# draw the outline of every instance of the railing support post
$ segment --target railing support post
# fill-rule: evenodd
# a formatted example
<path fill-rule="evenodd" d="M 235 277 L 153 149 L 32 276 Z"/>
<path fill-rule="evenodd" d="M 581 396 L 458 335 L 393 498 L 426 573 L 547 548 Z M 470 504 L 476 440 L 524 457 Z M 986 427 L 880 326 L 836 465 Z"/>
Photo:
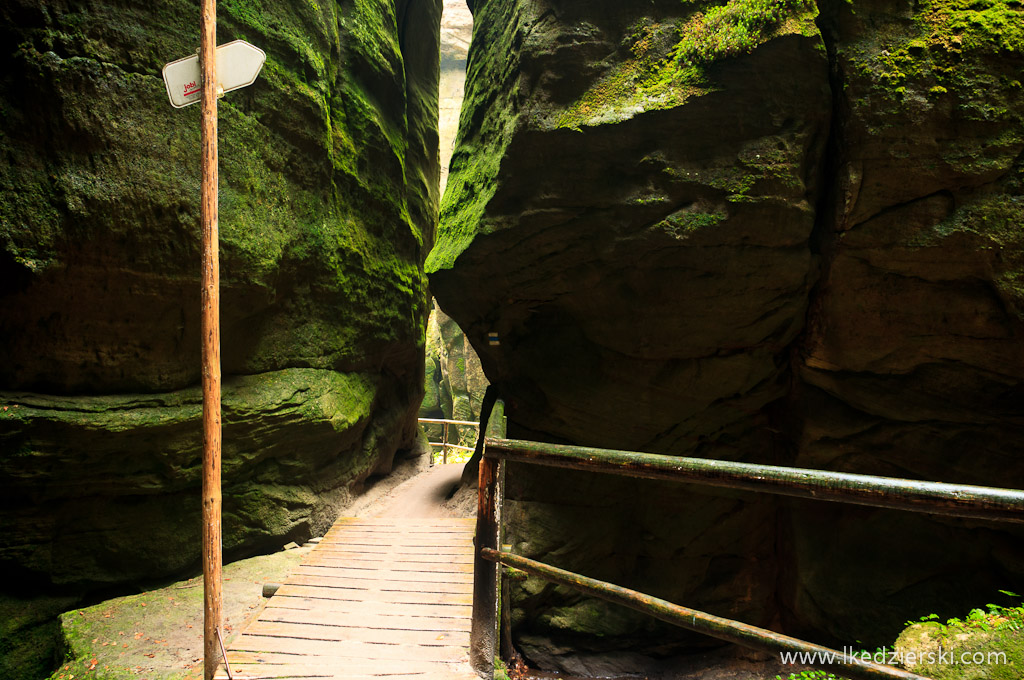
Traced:
<path fill-rule="evenodd" d="M 498 508 L 499 474 L 500 461 L 483 457 L 479 464 L 478 502 L 476 532 L 476 549 L 474 567 L 473 612 L 471 632 L 471 661 L 475 671 L 486 678 L 493 678 L 496 641 L 497 613 L 497 580 L 499 565 L 483 558 L 482 551 L 485 547 L 495 551 L 499 544 Z"/>
<path fill-rule="evenodd" d="M 447 465 L 447 450 L 449 431 L 449 423 L 445 422 L 443 426 L 442 449 L 442 463 Z"/>

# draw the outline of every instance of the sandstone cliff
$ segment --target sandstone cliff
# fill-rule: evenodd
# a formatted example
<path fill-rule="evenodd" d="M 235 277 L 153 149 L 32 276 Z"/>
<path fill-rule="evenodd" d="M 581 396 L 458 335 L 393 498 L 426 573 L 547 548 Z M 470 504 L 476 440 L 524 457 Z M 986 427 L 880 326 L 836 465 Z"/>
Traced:
<path fill-rule="evenodd" d="M 476 0 L 466 102 L 436 245 L 428 260 L 432 291 L 478 351 L 488 378 L 505 398 L 510 437 L 1019 488 L 1024 485 L 1024 465 L 1015 451 L 1024 431 L 1024 8 L 1016 1 L 751 0 L 646 3 Z M 886 642 L 908 616 L 973 606 L 1002 585 L 1024 586 L 1020 531 L 968 522 L 516 467 L 509 474 L 516 551 L 754 625 L 776 626 L 826 642 Z M 529 580 L 515 597 L 517 642 L 535 659 L 564 670 L 586 671 L 585 663 L 557 658 L 568 649 L 663 655 L 708 643 L 648 620 Z M 487 345 L 487 333 L 498 332 L 501 346 Z"/>
<path fill-rule="evenodd" d="M 30 590 L 61 585 L 64 593 L 164 576 L 198 565 L 200 445 L 199 338 L 199 108 L 171 109 L 159 74 L 163 64 L 196 50 L 199 18 L 193 2 L 63 3 L 15 0 L 0 7 L 0 406 L 0 568 Z M 437 101 L 440 0 L 302 3 L 221 1 L 217 42 L 245 38 L 269 55 L 258 82 L 220 100 L 222 311 L 223 316 L 225 552 L 232 556 L 300 539 L 327 528 L 353 483 L 389 469 L 396 451 L 413 443 L 423 379 L 422 350 L 428 300 L 421 261 L 435 229 L 438 194 Z"/>

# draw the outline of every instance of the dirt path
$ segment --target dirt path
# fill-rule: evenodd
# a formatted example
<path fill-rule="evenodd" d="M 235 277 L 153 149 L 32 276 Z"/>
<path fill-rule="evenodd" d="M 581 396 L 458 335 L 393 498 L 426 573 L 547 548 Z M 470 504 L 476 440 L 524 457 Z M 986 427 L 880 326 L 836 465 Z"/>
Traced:
<path fill-rule="evenodd" d="M 463 468 L 461 464 L 438 465 L 425 469 L 385 493 L 371 504 L 359 509 L 354 516 L 371 518 L 402 518 L 415 519 L 422 518 L 461 517 L 472 516 L 445 504 L 446 499 L 454 492 L 459 483 Z"/>

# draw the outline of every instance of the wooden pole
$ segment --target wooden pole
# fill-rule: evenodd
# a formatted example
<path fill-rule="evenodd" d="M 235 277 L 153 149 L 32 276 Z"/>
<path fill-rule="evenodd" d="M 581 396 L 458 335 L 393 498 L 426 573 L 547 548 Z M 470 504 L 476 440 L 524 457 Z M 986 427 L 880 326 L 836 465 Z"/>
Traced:
<path fill-rule="evenodd" d="M 484 458 L 480 461 L 478 484 L 478 503 L 475 542 L 477 548 L 474 563 L 474 580 L 471 634 L 471 662 L 475 671 L 485 678 L 493 678 L 496 637 L 495 633 L 497 610 L 497 565 L 485 559 L 483 554 L 486 549 L 496 550 L 498 546 L 498 482 L 499 460 Z"/>
<path fill-rule="evenodd" d="M 201 194 L 202 266 L 202 324 L 203 440 L 203 535 L 202 540 L 204 588 L 204 680 L 213 680 L 220 656 L 218 645 L 218 635 L 222 619 L 221 459 L 221 384 L 219 306 L 218 161 L 217 132 L 216 21 L 216 0 L 202 0 L 200 28 L 201 32 L 200 59 L 202 82 L 201 116 L 202 180 Z"/>
<path fill-rule="evenodd" d="M 442 464 L 447 464 L 447 452 L 449 429 L 449 423 L 445 422 L 443 427 L 442 448 Z"/>

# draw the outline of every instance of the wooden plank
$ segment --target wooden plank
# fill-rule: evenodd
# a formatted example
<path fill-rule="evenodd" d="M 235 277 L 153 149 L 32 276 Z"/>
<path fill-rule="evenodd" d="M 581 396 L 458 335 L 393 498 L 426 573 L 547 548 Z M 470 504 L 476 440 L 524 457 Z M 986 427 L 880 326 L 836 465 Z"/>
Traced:
<path fill-rule="evenodd" d="M 371 581 L 336 578 L 328 576 L 313 576 L 301 574 L 294 574 L 288 580 L 288 585 L 309 586 L 348 590 L 355 591 L 356 596 L 375 599 L 377 593 L 418 593 L 436 595 L 449 595 L 472 594 L 472 585 L 460 584 L 408 582 L 389 580 Z"/>
<path fill-rule="evenodd" d="M 238 651 L 228 651 L 228 657 L 234 671 L 236 666 L 240 668 L 268 668 L 272 673 L 279 669 L 294 673 L 326 673 L 331 675 L 339 673 L 397 675 L 413 673 L 444 672 L 450 670 L 458 670 L 462 662 L 411 662 L 407 660 L 364 660 L 338 656 L 305 656 L 293 654 Z M 264 674 L 252 672 L 248 677 L 259 676 Z"/>
<path fill-rule="evenodd" d="M 390 525 L 405 526 L 475 526 L 475 518 L 377 518 L 355 517 L 341 517 L 335 521 L 334 527 L 356 524 L 364 524 L 376 526 L 386 526 Z"/>
<path fill-rule="evenodd" d="M 429 527 L 412 527 L 396 526 L 392 527 L 380 526 L 349 526 L 345 527 L 334 527 L 325 534 L 324 540 L 333 536 L 354 535 L 402 536 L 421 536 L 425 538 L 443 538 L 452 536 L 457 537 L 473 535 L 474 531 L 472 527 L 447 527 L 443 526 Z"/>
<path fill-rule="evenodd" d="M 304 640 L 347 641 L 374 643 L 384 645 L 412 645 L 426 647 L 455 647 L 463 650 L 469 643 L 469 632 L 449 631 L 417 631 L 393 628 L 389 629 L 377 628 L 349 628 L 311 623 L 279 622 L 256 620 L 248 627 L 245 634 Z"/>
<path fill-rule="evenodd" d="M 276 596 L 282 595 L 334 600 L 367 601 L 367 591 L 286 583 L 279 590 Z M 372 600 L 376 602 L 384 602 L 408 604 L 443 604 L 465 605 L 471 603 L 471 597 L 463 594 L 442 594 L 420 593 L 390 592 L 373 593 Z"/>
<path fill-rule="evenodd" d="M 472 555 L 467 553 L 459 554 L 431 554 L 427 553 L 415 554 L 402 553 L 389 555 L 385 554 L 346 554 L 339 552 L 322 551 L 309 554 L 303 562 L 328 562 L 342 566 L 359 564 L 363 569 L 375 569 L 385 567 L 391 562 L 400 565 L 404 568 L 418 568 L 418 565 L 429 564 L 442 564 L 463 565 L 471 563 Z"/>
<path fill-rule="evenodd" d="M 296 669 L 306 669 L 310 671 L 327 668 L 335 672 L 339 670 L 350 671 L 354 673 L 384 673 L 394 675 L 404 672 L 409 673 L 419 673 L 431 671 L 457 670 L 464 662 L 460 660 L 452 662 L 439 662 L 396 660 L 389 658 L 356 658 L 334 654 L 323 654 L 314 656 L 274 651 L 247 651 L 239 649 L 227 651 L 227 659 L 231 664 L 231 671 L 236 664 L 253 666 L 257 665 L 286 666 Z"/>
<path fill-rule="evenodd" d="M 473 569 L 471 564 L 448 563 L 435 561 L 431 562 L 401 562 L 392 564 L 389 569 L 381 569 L 379 562 L 348 560 L 338 560 L 328 557 L 311 555 L 302 563 L 309 566 L 336 566 L 340 568 L 359 569 L 366 571 L 393 572 L 397 573 L 406 572 L 423 573 L 427 572 L 438 573 L 472 573 Z"/>
<path fill-rule="evenodd" d="M 375 602 L 367 603 L 356 600 L 336 600 L 281 594 L 280 589 L 268 604 L 267 609 L 282 608 L 331 612 L 391 615 L 426 616 L 445 618 L 468 618 L 471 614 L 471 608 L 466 605 L 440 604 L 436 603 L 424 604 Z"/>
<path fill-rule="evenodd" d="M 366 526 L 350 526 L 346 527 L 334 527 L 327 532 L 321 542 L 333 536 L 348 535 L 368 535 L 393 536 L 420 536 L 428 538 L 462 537 L 474 534 L 473 527 L 388 527 Z"/>
<path fill-rule="evenodd" d="M 313 561 L 331 561 L 341 566 L 348 561 L 373 563 L 372 568 L 386 567 L 390 563 L 402 564 L 407 563 L 417 564 L 426 563 L 468 564 L 472 558 L 472 554 L 370 554 L 327 551 L 320 551 L 307 556 L 303 564 Z M 364 565 L 368 568 L 372 565 Z"/>
<path fill-rule="evenodd" d="M 466 680 L 478 680 L 479 676 L 474 673 L 468 675 L 464 672 L 440 670 L 407 671 L 392 673 L 375 673 L 369 670 L 364 673 L 355 674 L 347 671 L 337 671 L 325 666 L 299 667 L 288 665 L 269 666 L 262 665 L 242 665 L 237 669 L 232 665 L 236 680 L 256 679 L 263 680 Z M 229 680 L 226 671 L 220 670 L 214 680 Z"/>
<path fill-rule="evenodd" d="M 395 573 L 361 569 L 351 569 L 313 564 L 305 564 L 295 568 L 292 573 L 297 575 L 324 576 L 339 578 L 346 578 L 356 582 L 360 581 L 370 583 L 394 581 L 398 575 L 402 582 L 427 584 L 434 583 L 442 583 L 470 587 L 472 583 L 472 574 L 462 573 L 428 572 L 406 571 Z"/>
<path fill-rule="evenodd" d="M 399 531 L 435 530 L 440 531 L 457 531 L 472 530 L 476 523 L 470 518 L 464 518 L 454 521 L 439 518 L 434 520 L 416 520 L 396 519 L 392 520 L 378 519 L 367 519 L 348 521 L 337 521 L 328 531 L 337 531 L 354 528 L 361 529 L 375 529 Z"/>
<path fill-rule="evenodd" d="M 350 554 L 354 557 L 360 555 L 364 559 L 380 559 L 410 556 L 428 556 L 432 557 L 445 556 L 472 556 L 473 551 L 463 547 L 414 546 L 404 547 L 353 545 L 336 545 L 332 544 L 316 548 L 313 554 L 321 555 L 326 553 L 333 554 Z"/>
<path fill-rule="evenodd" d="M 474 534 L 473 529 L 456 527 L 444 528 L 416 528 L 359 526 L 352 526 L 341 528 L 331 528 L 325 535 L 321 541 L 322 543 L 336 536 L 359 536 L 418 537 L 429 539 L 463 538 Z"/>
<path fill-rule="evenodd" d="M 416 580 L 410 581 L 387 578 L 354 578 L 344 575 L 333 574 L 334 569 L 323 569 L 316 567 L 300 567 L 292 571 L 289 583 L 308 585 L 315 585 L 316 583 L 307 579 L 322 580 L 326 585 L 366 590 L 441 593 L 468 593 L 472 591 L 472 582 L 453 583 L 442 579 L 432 581 Z"/>
<path fill-rule="evenodd" d="M 391 680 L 479 680 L 475 673 L 453 663 L 427 663 L 413 665 L 406 661 L 393 662 L 393 667 L 381 668 L 382 661 L 372 662 L 360 662 L 350 659 L 339 659 L 324 663 L 307 662 L 303 663 L 246 663 L 232 658 L 232 653 L 228 654 L 237 680 L 248 678 L 275 679 L 321 678 L 335 680 L 369 680 L 383 678 Z M 217 676 L 218 680 L 227 680 L 227 673 L 222 668 Z"/>
<path fill-rule="evenodd" d="M 357 613 L 283 608 L 265 609 L 258 619 L 265 621 L 288 623 L 308 623 L 341 627 L 362 627 L 370 629 L 435 631 L 457 631 L 468 632 L 470 628 L 469 617 L 450 617 L 412 616 L 402 613 L 387 615 L 361 612 Z"/>
<path fill-rule="evenodd" d="M 399 548 L 421 547 L 451 549 L 467 549 L 472 550 L 473 544 L 473 537 L 457 537 L 430 539 L 414 536 L 392 538 L 378 535 L 376 536 L 351 536 L 331 542 L 336 545 L 355 546 L 353 545 Z"/>
<path fill-rule="evenodd" d="M 477 680 L 469 664 L 469 652 L 474 520 L 430 520 L 421 522 L 340 519 L 267 604 L 257 620 L 233 641 L 228 655 L 238 678 L 348 680 Z"/>
<path fill-rule="evenodd" d="M 399 660 L 412 662 L 425 661 L 442 661 L 453 662 L 465 660 L 468 656 L 466 650 L 458 647 L 404 645 L 400 644 L 378 644 L 345 640 L 341 641 L 329 640 L 311 640 L 252 635 L 246 633 L 236 638 L 232 644 L 232 648 L 241 651 L 266 652 L 280 652 L 316 656 L 328 655 L 343 658 L 350 658 L 370 660 Z"/>
<path fill-rule="evenodd" d="M 369 562 L 377 563 L 377 566 L 383 566 L 389 563 L 406 563 L 440 562 L 455 564 L 472 564 L 472 553 L 468 552 L 448 553 L 421 552 L 399 553 L 365 553 L 350 551 L 342 551 L 324 550 L 308 555 L 305 561 L 316 560 L 325 560 Z"/>

